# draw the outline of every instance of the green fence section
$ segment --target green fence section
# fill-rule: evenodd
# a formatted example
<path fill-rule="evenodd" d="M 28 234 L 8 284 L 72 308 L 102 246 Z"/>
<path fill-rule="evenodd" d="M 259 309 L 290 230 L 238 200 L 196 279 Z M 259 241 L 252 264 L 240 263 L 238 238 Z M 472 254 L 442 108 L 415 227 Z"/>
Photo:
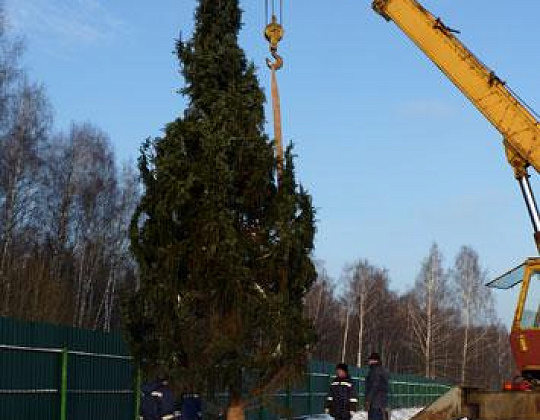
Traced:
<path fill-rule="evenodd" d="M 451 384 L 414 375 L 394 374 L 390 374 L 390 386 L 389 403 L 392 408 L 401 408 L 422 407 L 430 404 L 451 388 Z M 326 391 L 329 383 L 334 377 L 335 365 L 317 361 L 311 361 L 308 371 L 310 372 L 306 381 L 310 381 L 309 388 L 315 392 L 317 396 Z M 368 372 L 367 368 L 360 369 L 355 367 L 350 367 L 350 371 L 356 391 L 358 392 L 360 404 L 363 405 L 364 399 L 364 382 Z M 317 401 L 317 407 L 321 407 L 322 401 Z"/>
<path fill-rule="evenodd" d="M 141 379 L 133 365 L 120 333 L 109 334 L 46 324 L 28 323 L 0 317 L 0 420 L 134 420 L 139 404 L 138 391 Z M 325 399 L 334 374 L 334 365 L 317 361 L 311 361 L 306 375 L 300 383 L 256 401 L 251 401 L 247 409 L 249 420 L 273 420 L 279 418 L 294 418 L 323 413 Z M 451 386 L 436 381 L 410 375 L 391 375 L 390 403 L 393 408 L 426 406 L 448 390 Z M 205 402 L 208 418 L 214 418 L 226 406 L 227 394 L 219 394 L 216 402 L 209 398 Z M 362 407 L 364 382 L 367 371 L 363 369 L 351 368 L 352 377 Z"/>
<path fill-rule="evenodd" d="M 107 334 L 52 325 L 22 322 L 10 319 L 0 318 L 0 420 L 95 420 L 99 419 L 118 420 L 133 420 L 136 401 L 134 390 L 135 373 L 126 347 L 119 334 Z"/>
<path fill-rule="evenodd" d="M 251 405 L 248 414 L 249 420 L 271 420 L 281 417 L 288 417 L 295 418 L 324 413 L 324 406 L 329 387 L 335 375 L 335 365 L 323 362 L 311 360 L 303 381 L 290 389 L 281 391 L 270 397 L 265 398 Z M 389 403 L 391 408 L 402 408 L 423 407 L 432 403 L 451 388 L 450 384 L 413 375 L 400 375 L 392 374 L 390 380 L 390 388 Z M 351 366 L 350 372 L 359 401 L 359 409 L 364 406 L 364 384 L 368 369 L 359 369 Z"/>

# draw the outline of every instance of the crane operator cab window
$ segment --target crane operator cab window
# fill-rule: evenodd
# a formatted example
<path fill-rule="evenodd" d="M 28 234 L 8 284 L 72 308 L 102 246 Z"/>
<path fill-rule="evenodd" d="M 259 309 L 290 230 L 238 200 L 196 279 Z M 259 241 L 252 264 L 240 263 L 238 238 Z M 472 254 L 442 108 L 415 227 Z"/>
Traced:
<path fill-rule="evenodd" d="M 517 307 L 516 316 L 520 315 L 520 319 L 515 320 L 520 329 L 525 330 L 536 329 L 540 329 L 540 258 L 535 257 L 530 259 L 487 284 L 488 287 L 503 290 L 509 290 L 521 285 L 521 292 Z"/>
<path fill-rule="evenodd" d="M 521 320 L 521 329 L 540 329 L 540 271 L 531 271 L 531 275 L 527 292 L 525 297 Z"/>

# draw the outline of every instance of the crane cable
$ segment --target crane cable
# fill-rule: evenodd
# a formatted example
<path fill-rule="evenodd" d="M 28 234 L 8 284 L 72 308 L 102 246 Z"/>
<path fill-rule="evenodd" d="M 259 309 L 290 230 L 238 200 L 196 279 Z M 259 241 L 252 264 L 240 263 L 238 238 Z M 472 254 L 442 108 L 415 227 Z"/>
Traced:
<path fill-rule="evenodd" d="M 283 39 L 284 31 L 282 24 L 283 12 L 283 0 L 279 0 L 279 22 L 276 14 L 275 5 L 275 0 L 266 0 L 265 5 L 265 18 L 268 23 L 265 29 L 264 34 L 266 39 L 269 43 L 269 49 L 274 61 L 269 58 L 266 59 L 266 63 L 271 72 L 271 91 L 274 126 L 274 139 L 276 146 L 277 172 L 278 185 L 280 185 L 283 177 L 283 162 L 284 158 L 281 113 L 280 99 L 276 72 L 283 67 L 283 59 L 278 53 L 278 44 Z M 271 1 L 271 15 L 269 15 L 269 1 Z"/>

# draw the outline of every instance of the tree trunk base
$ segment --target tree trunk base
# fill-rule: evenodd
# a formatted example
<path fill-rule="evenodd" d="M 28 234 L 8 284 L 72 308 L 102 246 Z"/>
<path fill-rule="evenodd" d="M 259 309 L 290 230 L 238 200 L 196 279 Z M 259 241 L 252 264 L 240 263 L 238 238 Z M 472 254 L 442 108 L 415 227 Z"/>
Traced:
<path fill-rule="evenodd" d="M 227 411 L 227 420 L 245 420 L 244 405 L 242 402 L 238 401 L 231 403 Z"/>

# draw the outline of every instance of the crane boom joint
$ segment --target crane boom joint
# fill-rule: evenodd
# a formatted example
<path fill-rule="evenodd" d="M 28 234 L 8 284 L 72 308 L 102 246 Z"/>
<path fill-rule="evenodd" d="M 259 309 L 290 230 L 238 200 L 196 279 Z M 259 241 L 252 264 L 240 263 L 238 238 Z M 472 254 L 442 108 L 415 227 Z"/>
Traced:
<path fill-rule="evenodd" d="M 490 87 L 492 87 L 496 84 L 504 86 L 506 85 L 506 82 L 501 79 L 496 75 L 494 71 L 491 71 L 489 75 L 489 78 L 488 83 Z"/>
<path fill-rule="evenodd" d="M 439 30 L 448 35 L 448 34 L 452 33 L 453 34 L 460 34 L 461 32 L 446 25 L 442 22 L 441 18 L 437 18 L 433 27 Z"/>

